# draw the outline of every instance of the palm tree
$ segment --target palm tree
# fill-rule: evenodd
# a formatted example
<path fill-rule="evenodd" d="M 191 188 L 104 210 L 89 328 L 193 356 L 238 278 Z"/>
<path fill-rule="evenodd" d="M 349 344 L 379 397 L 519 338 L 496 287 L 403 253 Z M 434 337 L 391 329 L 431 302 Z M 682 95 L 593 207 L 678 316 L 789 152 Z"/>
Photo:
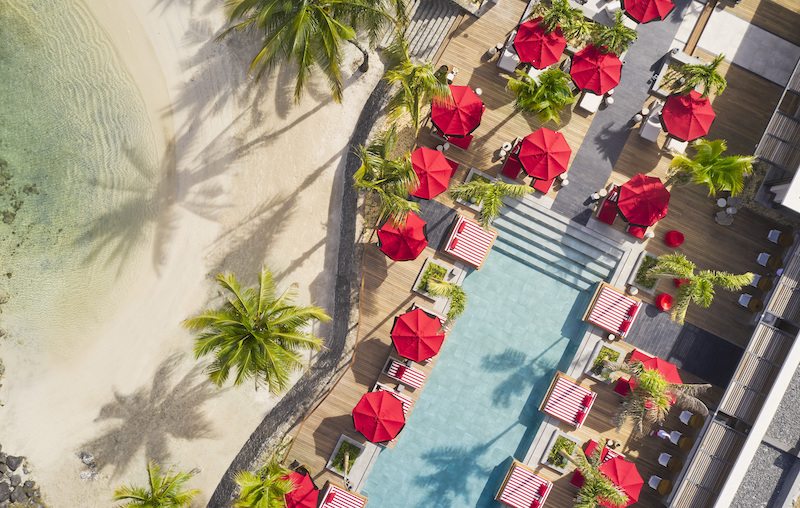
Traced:
<path fill-rule="evenodd" d="M 371 47 L 375 46 L 383 32 L 390 25 L 404 26 L 407 21 L 406 0 L 230 0 L 226 4 L 231 25 L 220 37 L 224 37 L 233 31 L 255 31 L 263 37 L 263 46 L 251 63 L 250 71 L 257 70 L 256 79 L 279 63 L 288 63 L 296 68 L 297 75 L 294 95 L 296 101 L 300 99 L 314 68 L 320 68 L 327 78 L 334 100 L 341 102 L 343 90 L 341 67 L 343 56 L 343 42 L 348 41 L 357 46 L 365 56 L 362 72 L 368 67 L 368 54 L 356 40 L 357 33 L 367 36 Z"/>
<path fill-rule="evenodd" d="M 701 97 L 704 98 L 708 97 L 713 87 L 715 95 L 720 95 L 725 89 L 728 81 L 719 74 L 717 70 L 721 62 L 725 59 L 725 54 L 720 54 L 713 61 L 707 64 L 686 64 L 682 67 L 681 72 L 685 80 L 684 88 L 679 92 L 682 94 L 687 94 L 695 89 L 698 85 L 702 84 L 703 90 Z"/>
<path fill-rule="evenodd" d="M 655 424 L 662 424 L 674 401 L 677 405 L 704 416 L 708 414 L 708 409 L 703 402 L 696 397 L 710 388 L 711 384 L 683 384 L 669 383 L 661 373 L 656 370 L 645 369 L 641 361 L 635 361 L 631 363 L 605 361 L 604 368 L 614 373 L 628 374 L 635 382 L 631 384 L 631 390 L 615 417 L 614 422 L 619 431 L 629 418 L 633 421 L 634 428 L 640 435 L 644 434 L 644 422 Z"/>
<path fill-rule="evenodd" d="M 672 319 L 682 325 L 689 305 L 692 301 L 702 307 L 709 307 L 714 298 L 714 286 L 720 286 L 724 289 L 731 291 L 736 291 L 753 281 L 753 273 L 748 273 L 737 275 L 717 271 L 707 270 L 694 274 L 695 265 L 680 254 L 666 254 L 658 257 L 657 262 L 648 272 L 647 276 L 651 278 L 669 278 L 684 279 L 689 282 L 680 286 L 672 308 Z"/>
<path fill-rule="evenodd" d="M 232 506 L 236 508 L 286 508 L 285 496 L 295 488 L 294 484 L 287 477 L 290 472 L 275 461 L 271 461 L 257 475 L 246 471 L 240 471 L 235 477 L 235 481 L 240 487 L 239 499 Z"/>
<path fill-rule="evenodd" d="M 452 199 L 459 199 L 472 202 L 482 207 L 477 221 L 485 228 L 488 228 L 494 218 L 498 217 L 503 206 L 503 198 L 507 196 L 516 199 L 534 191 L 530 186 L 505 183 L 498 179 L 490 182 L 474 179 L 469 182 L 454 187 L 449 190 L 449 194 Z"/>
<path fill-rule="evenodd" d="M 571 6 L 567 0 L 552 0 L 550 7 L 547 7 L 544 2 L 538 2 L 534 8 L 533 17 L 542 16 L 541 26 L 546 27 L 546 33 L 550 33 L 555 30 L 557 26 L 561 26 L 562 32 L 567 38 L 571 38 L 571 33 L 574 32 L 578 25 L 587 25 L 584 21 L 584 16 L 582 10 Z"/>
<path fill-rule="evenodd" d="M 291 374 L 304 366 L 302 354 L 310 350 L 320 350 L 323 340 L 304 330 L 315 321 L 325 322 L 331 319 L 321 308 L 310 306 L 305 307 L 293 305 L 293 301 L 297 294 L 297 285 L 293 284 L 280 295 L 276 295 L 276 285 L 271 272 L 266 269 L 261 269 L 258 288 L 243 289 L 232 274 L 219 274 L 217 280 L 227 294 L 228 301 L 218 310 L 207 310 L 199 316 L 184 321 L 184 325 L 194 331 L 199 331 L 194 349 L 196 359 L 213 352 L 215 358 L 207 370 L 211 381 L 221 387 L 228 378 L 230 371 L 235 370 L 234 387 L 253 377 L 257 389 L 259 385 L 266 386 L 274 395 L 283 391 L 288 387 Z"/>
<path fill-rule="evenodd" d="M 114 491 L 114 501 L 124 501 L 117 507 L 124 508 L 179 508 L 188 507 L 192 501 L 200 492 L 199 490 L 184 490 L 184 485 L 194 476 L 195 472 L 175 472 L 171 469 L 162 475 L 161 467 L 155 461 L 149 461 L 148 466 L 148 485 L 145 487 L 133 485 L 127 486 L 123 485 Z"/>
<path fill-rule="evenodd" d="M 388 104 L 389 119 L 395 121 L 405 112 L 410 113 L 415 139 L 418 134 L 423 118 L 423 109 L 429 105 L 434 97 L 450 98 L 450 90 L 446 83 L 439 80 L 436 75 L 436 70 L 430 61 L 423 63 L 412 63 L 408 51 L 409 43 L 403 39 L 402 33 L 398 33 L 384 52 L 389 62 L 389 69 L 383 78 L 390 83 L 399 83 L 399 90 L 390 100 Z"/>
<path fill-rule="evenodd" d="M 409 211 L 419 212 L 419 204 L 408 201 L 409 188 L 415 188 L 418 184 L 418 177 L 413 170 L 409 155 L 400 158 L 390 159 L 392 152 L 397 142 L 396 129 L 394 123 L 390 129 L 380 135 L 368 145 L 358 147 L 357 152 L 362 161 L 362 165 L 354 175 L 354 188 L 376 195 L 379 203 L 378 217 L 376 223 L 380 223 L 385 217 L 390 217 L 396 222 L 403 223 Z"/>
<path fill-rule="evenodd" d="M 624 506 L 629 500 L 627 494 L 618 487 L 600 471 L 602 449 L 606 446 L 607 440 L 603 439 L 588 458 L 581 448 L 577 447 L 573 455 L 571 455 L 562 449 L 558 451 L 563 457 L 572 463 L 579 469 L 584 479 L 584 483 L 579 492 L 574 504 L 575 508 L 599 508 L 603 503 L 614 506 Z"/>
<path fill-rule="evenodd" d="M 465 311 L 468 297 L 462 287 L 456 284 L 435 279 L 429 279 L 427 283 L 427 290 L 431 295 L 448 299 L 450 304 L 447 314 L 447 319 L 443 326 L 447 326 L 457 319 L 458 317 L 462 316 Z"/>
<path fill-rule="evenodd" d="M 615 23 L 613 27 L 608 27 L 604 25 L 598 25 L 592 38 L 592 44 L 602 52 L 605 53 L 611 52 L 616 55 L 620 55 L 629 48 L 631 44 L 637 40 L 638 36 L 637 31 L 624 25 L 622 10 L 618 10 L 615 15 Z"/>
<path fill-rule="evenodd" d="M 540 122 L 546 123 L 552 120 L 560 124 L 559 112 L 566 106 L 576 102 L 570 87 L 571 79 L 569 75 L 558 69 L 548 69 L 538 76 L 539 83 L 534 82 L 524 72 L 517 70 L 516 72 L 520 79 L 509 78 L 508 87 L 516 96 L 515 107 L 524 112 L 537 114 Z"/>
<path fill-rule="evenodd" d="M 692 145 L 697 149 L 697 153 L 692 159 L 682 154 L 676 154 L 671 162 L 668 183 L 681 184 L 695 183 L 708 185 L 710 196 L 719 191 L 729 191 L 733 196 L 738 194 L 744 189 L 744 176 L 752 171 L 753 156 L 734 156 L 720 157 L 727 148 L 726 142 L 722 140 L 707 141 L 703 139 L 698 139 Z"/>

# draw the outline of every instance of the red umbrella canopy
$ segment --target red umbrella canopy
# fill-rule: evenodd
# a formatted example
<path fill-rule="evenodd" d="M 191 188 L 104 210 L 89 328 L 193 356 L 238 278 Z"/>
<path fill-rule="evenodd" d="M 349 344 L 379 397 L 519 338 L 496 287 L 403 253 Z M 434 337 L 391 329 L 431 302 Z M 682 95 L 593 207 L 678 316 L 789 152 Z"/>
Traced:
<path fill-rule="evenodd" d="M 619 456 L 605 462 L 599 467 L 599 471 L 606 476 L 609 480 L 626 493 L 629 499 L 627 503 L 621 506 L 628 506 L 638 501 L 639 495 L 644 482 L 636 467 L 633 463 L 626 461 Z M 604 506 L 614 506 L 607 502 L 601 504 Z"/>
<path fill-rule="evenodd" d="M 684 141 L 691 141 L 707 134 L 715 118 L 715 114 L 708 98 L 701 98 L 700 93 L 692 90 L 688 95 L 673 95 L 668 98 L 662 112 L 662 122 L 667 131 L 673 136 Z"/>
<path fill-rule="evenodd" d="M 593 45 L 589 45 L 574 55 L 570 73 L 573 80 L 579 89 L 587 89 L 601 96 L 618 85 L 621 77 L 622 63 L 614 53 L 603 53 Z"/>
<path fill-rule="evenodd" d="M 628 223 L 635 226 L 648 227 L 667 215 L 670 194 L 658 178 L 639 174 L 621 186 L 619 194 L 618 205 L 619 212 Z"/>
<path fill-rule="evenodd" d="M 520 162 L 528 174 L 533 177 L 544 180 L 549 180 L 566 171 L 568 166 L 570 157 L 572 152 L 570 147 L 562 134 L 546 128 L 541 128 L 523 139 L 519 155 Z"/>
<path fill-rule="evenodd" d="M 645 369 L 658 371 L 665 379 L 668 383 L 675 384 L 682 384 L 682 380 L 679 375 L 677 367 L 673 364 L 657 357 L 655 357 L 642 362 Z"/>
<path fill-rule="evenodd" d="M 669 0 L 622 0 L 622 5 L 623 9 L 628 16 L 640 23 L 647 23 L 654 20 L 664 20 L 669 13 L 676 6 Z"/>
<path fill-rule="evenodd" d="M 425 147 L 420 147 L 411 154 L 412 167 L 419 179 L 419 186 L 410 193 L 411 195 L 426 199 L 430 199 L 442 193 L 448 188 L 450 179 L 454 173 L 454 169 L 441 152 Z"/>
<path fill-rule="evenodd" d="M 405 424 L 405 418 L 401 401 L 386 391 L 377 391 L 364 394 L 355 407 L 352 413 L 356 430 L 362 433 L 369 441 L 375 443 L 392 440 L 396 437 Z"/>
<path fill-rule="evenodd" d="M 483 103 L 478 96 L 470 87 L 449 85 L 452 99 L 435 98 L 432 105 L 431 120 L 440 131 L 448 136 L 461 137 L 467 136 L 477 128 L 480 123 L 484 107 Z"/>
<path fill-rule="evenodd" d="M 543 17 L 537 17 L 520 25 L 513 43 L 515 49 L 521 61 L 531 63 L 536 69 L 542 69 L 558 62 L 566 46 L 566 40 L 559 25 L 548 35 L 546 26 L 540 25 Z"/>
<path fill-rule="evenodd" d="M 391 333 L 392 340 L 399 354 L 404 357 L 419 362 L 438 354 L 444 340 L 444 333 L 439 318 L 432 316 L 418 308 L 399 316 L 395 323 Z"/>
<path fill-rule="evenodd" d="M 319 492 L 314 485 L 309 475 L 303 475 L 294 471 L 290 475 L 284 477 L 281 479 L 289 479 L 295 485 L 294 490 L 285 495 L 286 508 L 317 508 Z"/>
<path fill-rule="evenodd" d="M 428 244 L 424 231 L 425 221 L 412 212 L 409 212 L 404 224 L 396 224 L 389 220 L 378 230 L 378 237 L 381 245 L 380 250 L 393 260 L 398 261 L 412 260 L 417 258 Z"/>

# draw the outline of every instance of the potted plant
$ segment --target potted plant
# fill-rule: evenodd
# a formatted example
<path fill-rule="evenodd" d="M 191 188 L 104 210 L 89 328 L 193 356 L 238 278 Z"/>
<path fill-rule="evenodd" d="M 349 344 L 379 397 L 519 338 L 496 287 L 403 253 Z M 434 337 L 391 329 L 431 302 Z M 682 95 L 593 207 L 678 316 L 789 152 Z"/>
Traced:
<path fill-rule="evenodd" d="M 610 382 L 610 377 L 611 371 L 606 368 L 604 364 L 607 361 L 614 363 L 620 361 L 625 357 L 625 351 L 605 341 L 599 341 L 595 346 L 594 350 L 586 367 L 585 372 L 589 376 L 606 383 Z"/>
<path fill-rule="evenodd" d="M 326 466 L 327 469 L 339 475 L 344 476 L 352 471 L 357 459 L 364 450 L 364 446 L 349 438 L 347 436 L 341 435 L 332 455 Z M 345 464 L 345 457 L 347 454 L 347 464 Z"/>
<path fill-rule="evenodd" d="M 429 291 L 428 280 L 440 280 L 445 281 L 449 280 L 448 275 L 451 271 L 453 267 L 433 259 L 429 257 L 425 262 L 412 288 L 413 291 L 429 299 L 435 300 L 438 298 Z"/>
<path fill-rule="evenodd" d="M 471 168 L 464 183 L 467 184 L 474 181 L 484 183 L 492 183 L 493 178 L 485 173 L 474 168 Z M 473 197 L 468 199 L 463 199 L 457 198 L 456 201 L 461 204 L 469 207 L 476 211 L 480 211 L 482 206 L 477 197 Z"/>
<path fill-rule="evenodd" d="M 568 435 L 556 429 L 546 449 L 542 461 L 545 465 L 562 474 L 566 473 L 569 467 L 569 461 L 562 456 L 561 449 L 569 455 L 571 455 L 580 448 L 580 441 L 576 438 Z"/>
<path fill-rule="evenodd" d="M 658 278 L 650 277 L 648 273 L 650 269 L 654 267 L 657 263 L 657 258 L 644 250 L 640 256 L 630 277 L 628 283 L 649 294 L 654 294 L 658 283 Z"/>

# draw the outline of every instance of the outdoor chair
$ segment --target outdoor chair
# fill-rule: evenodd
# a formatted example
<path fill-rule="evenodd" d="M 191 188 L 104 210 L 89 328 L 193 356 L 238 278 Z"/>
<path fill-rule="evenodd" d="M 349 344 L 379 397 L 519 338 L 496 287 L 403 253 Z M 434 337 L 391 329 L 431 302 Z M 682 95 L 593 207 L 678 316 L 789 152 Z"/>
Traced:
<path fill-rule="evenodd" d="M 658 463 L 662 466 L 666 468 L 672 456 L 672 455 L 668 453 L 664 452 L 665 453 L 661 453 L 658 459 Z"/>
<path fill-rule="evenodd" d="M 629 380 L 624 378 L 619 378 L 616 383 L 614 388 L 614 392 L 622 397 L 626 397 L 630 393 L 631 389 Z"/>
<path fill-rule="evenodd" d="M 647 228 L 638 226 L 629 225 L 626 230 L 626 232 L 639 239 L 643 239 L 647 231 Z"/>
<path fill-rule="evenodd" d="M 682 437 L 682 433 L 678 431 L 672 431 L 670 434 L 669 439 L 672 444 L 676 444 L 677 445 L 679 441 Z"/>
<path fill-rule="evenodd" d="M 754 287 L 758 287 L 759 282 L 761 278 L 761 275 L 757 274 L 753 274 L 753 279 L 749 285 Z"/>
<path fill-rule="evenodd" d="M 766 266 L 771 256 L 769 253 L 763 252 L 758 254 L 757 260 L 756 260 L 758 264 L 762 266 Z"/>
<path fill-rule="evenodd" d="M 779 230 L 774 229 L 769 231 L 768 236 L 768 240 L 773 243 L 778 243 L 778 239 L 780 235 L 782 232 Z"/>
<path fill-rule="evenodd" d="M 501 171 L 502 175 L 507 177 L 513 180 L 517 179 L 522 169 L 519 159 L 513 156 L 509 156 L 506 160 Z"/>
<path fill-rule="evenodd" d="M 640 130 L 640 137 L 653 142 L 657 141 L 658 137 L 662 130 L 662 127 L 660 117 L 661 111 L 663 104 L 659 102 L 653 106 L 646 119 L 641 125 Z"/>
<path fill-rule="evenodd" d="M 657 490 L 659 484 L 662 480 L 659 476 L 653 475 L 649 478 L 648 485 L 651 489 Z"/>
<path fill-rule="evenodd" d="M 752 298 L 752 295 L 748 294 L 744 293 L 746 294 L 741 294 L 738 300 L 739 304 L 744 307 L 748 307 L 750 302 Z"/>
<path fill-rule="evenodd" d="M 545 194 L 547 194 L 551 188 L 553 183 L 555 179 L 546 180 L 534 179 L 531 185 L 533 188 Z"/>
<path fill-rule="evenodd" d="M 685 410 L 680 414 L 679 418 L 682 423 L 689 426 L 689 422 L 694 413 Z"/>
<path fill-rule="evenodd" d="M 682 141 L 678 139 L 671 136 L 668 136 L 666 141 L 664 145 L 664 151 L 670 154 L 684 154 L 688 145 L 688 141 Z"/>

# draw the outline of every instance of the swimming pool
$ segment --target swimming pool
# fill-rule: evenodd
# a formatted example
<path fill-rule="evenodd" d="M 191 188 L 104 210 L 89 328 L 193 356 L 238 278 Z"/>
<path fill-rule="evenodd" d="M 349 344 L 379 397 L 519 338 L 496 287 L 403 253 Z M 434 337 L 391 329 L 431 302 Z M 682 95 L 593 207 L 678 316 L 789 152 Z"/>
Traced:
<path fill-rule="evenodd" d="M 395 448 L 381 452 L 363 489 L 371 507 L 490 506 L 513 457 L 523 458 L 543 418 L 538 407 L 556 370 L 564 370 L 569 366 L 588 325 L 580 320 L 591 295 L 590 289 L 574 284 L 559 268 L 537 269 L 526 257 L 531 249 L 540 248 L 544 233 L 517 227 L 519 219 L 512 210 L 494 223 L 500 233 L 495 246 L 480 271 L 470 271 L 462 285 L 469 296 L 468 310 L 455 324 L 412 414 Z M 587 285 L 610 276 L 611 267 L 605 277 L 579 264 L 577 269 Z M 554 238 L 548 252 L 563 248 L 563 243 Z M 534 243 L 526 250 L 522 243 Z"/>

